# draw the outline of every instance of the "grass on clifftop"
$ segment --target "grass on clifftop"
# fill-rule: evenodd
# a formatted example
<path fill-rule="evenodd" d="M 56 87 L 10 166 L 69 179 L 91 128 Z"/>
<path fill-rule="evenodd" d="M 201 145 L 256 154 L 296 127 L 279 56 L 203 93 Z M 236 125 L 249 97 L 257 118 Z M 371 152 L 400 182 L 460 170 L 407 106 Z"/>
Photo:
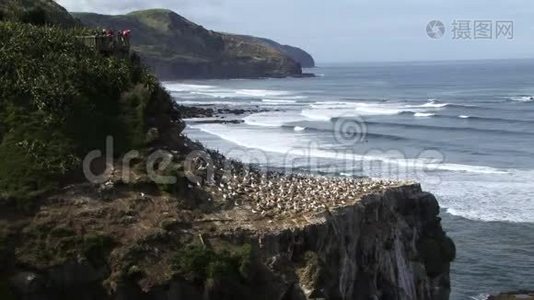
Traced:
<path fill-rule="evenodd" d="M 182 248 L 176 255 L 174 261 L 174 269 L 188 280 L 195 282 L 203 283 L 208 279 L 225 278 L 240 281 L 246 281 L 249 276 L 252 261 L 252 249 L 250 245 L 244 245 L 236 249 L 232 252 L 225 250 L 217 252 L 211 249 L 198 245 L 192 245 Z"/>
<path fill-rule="evenodd" d="M 91 150 L 103 149 L 107 136 L 115 137 L 115 155 L 140 146 L 144 143 L 146 130 L 150 127 L 149 120 L 160 118 L 159 114 L 170 113 L 171 102 L 167 94 L 162 91 L 157 80 L 136 61 L 111 57 L 104 57 L 79 43 L 75 36 L 80 34 L 79 30 L 50 27 L 39 27 L 20 23 L 0 22 L 0 200 L 13 199 L 28 199 L 54 188 L 63 177 L 80 170 L 82 158 Z"/>

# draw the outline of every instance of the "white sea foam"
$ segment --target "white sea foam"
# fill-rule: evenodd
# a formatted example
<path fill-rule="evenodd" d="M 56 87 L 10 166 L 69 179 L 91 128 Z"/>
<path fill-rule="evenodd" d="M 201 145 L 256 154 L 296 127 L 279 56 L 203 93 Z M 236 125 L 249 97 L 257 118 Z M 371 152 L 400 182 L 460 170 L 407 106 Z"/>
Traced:
<path fill-rule="evenodd" d="M 468 297 L 472 300 L 487 300 L 490 296 L 490 294 L 480 294 L 480 295 Z"/>
<path fill-rule="evenodd" d="M 406 106 L 391 104 L 385 104 L 363 103 L 358 103 L 356 107 L 356 112 L 360 115 L 394 115 L 399 114 L 410 109 Z"/>
<path fill-rule="evenodd" d="M 514 97 L 510 97 L 509 99 L 513 101 L 526 102 L 533 102 L 534 100 L 534 96 L 518 96 Z"/>
<path fill-rule="evenodd" d="M 307 130 L 306 129 L 306 127 L 295 126 L 294 129 L 294 131 L 298 132 L 303 131 Z"/>
<path fill-rule="evenodd" d="M 428 117 L 433 115 L 435 111 L 449 105 L 445 103 L 427 103 L 418 105 L 416 104 L 412 105 L 412 104 L 388 102 L 347 102 L 323 101 L 310 105 L 310 109 L 306 109 L 302 111 L 302 115 L 315 120 L 330 120 L 333 118 L 347 116 L 353 116 L 357 115 L 362 116 L 393 115 L 397 115 L 406 112 L 412 113 L 418 117 Z"/>
<path fill-rule="evenodd" d="M 337 117 L 363 116 L 386 115 L 396 115 L 401 113 L 410 109 L 409 107 L 393 104 L 371 103 L 345 102 L 334 102 L 333 104 L 327 103 L 318 103 L 311 105 L 311 109 L 305 109 L 300 113 L 304 116 L 314 120 L 320 120 L 327 121 Z"/>
<path fill-rule="evenodd" d="M 435 101 L 430 101 L 430 102 L 420 105 L 420 107 L 435 108 L 441 108 L 445 107 L 449 105 L 448 103 L 439 103 Z"/>
<path fill-rule="evenodd" d="M 468 173 L 489 174 L 508 174 L 510 171 L 485 166 L 467 165 L 463 164 L 441 163 L 442 164 L 428 165 L 429 168 L 434 168 L 437 170 L 451 171 L 458 172 Z"/>
<path fill-rule="evenodd" d="M 268 127 L 281 127 L 289 123 L 300 121 L 304 119 L 302 116 L 297 113 L 293 112 L 278 112 L 275 114 L 267 112 L 262 113 L 258 113 L 254 114 L 248 116 L 243 119 L 245 124 L 253 126 Z"/>
<path fill-rule="evenodd" d="M 261 101 L 265 103 L 263 104 L 276 104 L 274 105 L 283 104 L 294 104 L 298 102 L 296 100 L 278 99 L 264 99 Z"/>
<path fill-rule="evenodd" d="M 506 222 L 519 222 L 534 223 L 534 216 L 531 211 L 534 211 L 534 201 L 529 197 L 529 193 L 534 187 L 533 183 L 528 179 L 534 176 L 533 171 L 526 171 L 514 170 L 506 174 L 485 174 L 453 173 L 446 177 L 441 184 L 434 186 L 425 186 L 423 177 L 423 187 L 435 193 L 439 200 L 441 205 L 450 214 L 474 220 L 489 222 L 497 221 Z"/>
<path fill-rule="evenodd" d="M 318 149 L 307 149 L 307 155 L 318 158 L 339 159 L 348 159 L 366 161 L 379 161 L 397 165 L 402 167 L 425 168 L 426 171 L 434 171 L 438 170 L 470 173 L 489 174 L 507 174 L 509 171 L 485 166 L 468 165 L 448 163 L 441 163 L 437 164 L 425 159 L 400 159 L 393 157 L 370 155 L 361 155 L 359 154 Z M 284 135 L 280 132 L 264 132 L 260 135 L 254 130 L 244 131 L 239 134 L 235 134 L 235 130 L 230 130 L 227 126 L 220 124 L 202 124 L 195 127 L 196 128 L 241 146 L 275 153 L 286 154 L 297 148 L 302 150 L 303 141 L 296 139 L 294 144 L 283 143 L 267 144 L 263 141 L 266 135 L 275 135 L 277 139 L 283 140 L 292 135 Z M 280 127 L 272 125 L 276 124 L 271 121 L 269 124 L 255 123 L 267 127 Z"/>
<path fill-rule="evenodd" d="M 347 113 L 347 111 L 345 110 L 332 110 L 310 109 L 306 109 L 301 111 L 302 116 L 311 120 L 324 121 L 329 121 L 333 118 Z"/>
<path fill-rule="evenodd" d="M 164 87 L 169 91 L 174 92 L 182 92 L 197 91 L 202 90 L 213 89 L 217 87 L 209 85 L 189 84 L 181 83 L 167 82 L 163 82 Z"/>
<path fill-rule="evenodd" d="M 285 97 L 288 99 L 304 99 L 306 96 L 294 95 L 290 91 L 261 89 L 239 89 L 225 88 L 211 85 L 165 82 L 164 85 L 167 90 L 174 93 L 184 93 L 193 95 L 213 97 L 214 98 L 260 98 L 258 99 L 267 98 Z"/>
<path fill-rule="evenodd" d="M 272 97 L 290 95 L 291 93 L 287 91 L 268 90 L 260 89 L 237 89 L 236 91 L 235 89 L 235 94 L 239 95 L 243 95 L 253 97 L 257 97 L 261 98 L 266 97 Z"/>
<path fill-rule="evenodd" d="M 458 118 L 463 119 L 467 119 L 472 118 L 470 116 L 466 115 L 459 115 Z"/>
<path fill-rule="evenodd" d="M 243 102 L 234 101 L 228 100 L 223 100 L 219 99 L 215 100 L 207 100 L 203 99 L 191 100 L 183 100 L 177 99 L 176 103 L 184 105 L 195 105 L 199 106 L 212 105 L 220 105 L 235 106 L 239 106 L 243 105 Z"/>
<path fill-rule="evenodd" d="M 202 118 L 186 118 L 182 120 L 189 123 L 204 122 L 208 122 L 221 120 L 219 118 L 215 117 L 204 117 Z"/>
<path fill-rule="evenodd" d="M 435 116 L 435 113 L 428 113 L 418 112 L 413 115 L 416 117 L 430 117 Z"/>
<path fill-rule="evenodd" d="M 355 107 L 355 102 L 334 101 L 318 101 L 310 105 L 310 108 L 317 109 L 340 109 L 351 108 Z"/>

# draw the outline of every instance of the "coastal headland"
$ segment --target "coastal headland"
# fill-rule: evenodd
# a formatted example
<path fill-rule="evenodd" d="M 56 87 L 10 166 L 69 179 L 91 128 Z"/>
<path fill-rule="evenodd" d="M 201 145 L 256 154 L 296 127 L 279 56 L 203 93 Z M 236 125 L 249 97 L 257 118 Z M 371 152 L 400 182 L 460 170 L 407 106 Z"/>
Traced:
<path fill-rule="evenodd" d="M 0 84 L 0 242 L 0 299 L 144 299 L 284 299 L 448 299 L 450 288 L 449 269 L 455 255 L 455 245 L 442 229 L 438 201 L 416 183 L 360 178 L 337 178 L 266 171 L 229 159 L 183 136 L 185 116 L 195 116 L 181 108 L 134 54 L 123 57 L 104 55 L 82 44 L 77 37 L 95 29 L 68 27 L 78 22 L 52 1 L 11 1 L 1 9 L 15 7 L 0 24 L 0 68 L 5 71 Z M 237 59 L 237 74 L 276 76 L 302 73 L 299 64 L 277 50 L 273 56 L 250 56 L 250 46 L 262 55 L 266 48 L 235 41 L 229 48 L 247 50 L 246 59 Z M 215 36 L 173 15 L 169 23 L 179 22 L 210 36 Z M 227 69 L 217 69 L 216 75 L 226 75 Z M 216 49 L 221 37 L 215 35 Z"/>

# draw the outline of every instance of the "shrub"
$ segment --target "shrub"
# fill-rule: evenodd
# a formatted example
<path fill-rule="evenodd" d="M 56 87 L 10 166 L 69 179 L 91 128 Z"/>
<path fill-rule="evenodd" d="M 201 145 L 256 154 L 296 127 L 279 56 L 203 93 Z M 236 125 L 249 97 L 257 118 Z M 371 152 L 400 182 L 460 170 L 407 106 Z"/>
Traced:
<path fill-rule="evenodd" d="M 47 13 L 43 8 L 39 7 L 35 7 L 22 13 L 20 20 L 21 22 L 35 25 L 40 26 L 46 25 L 48 20 Z"/>
<path fill-rule="evenodd" d="M 252 264 L 252 249 L 249 245 L 245 245 L 232 252 L 228 251 L 224 251 L 216 252 L 205 247 L 195 245 L 191 245 L 179 250 L 174 259 L 174 269 L 188 280 L 194 281 L 198 283 L 203 283 L 208 279 L 223 278 L 232 279 L 240 281 L 246 281 L 250 273 L 250 269 Z"/>
<path fill-rule="evenodd" d="M 94 49 L 83 46 L 76 37 L 85 33 L 85 29 L 63 29 L 52 27 L 39 27 L 26 24 L 6 22 L 0 24 L 0 196 L 18 199 L 32 198 L 57 186 L 60 179 L 81 167 L 79 163 L 88 152 L 94 150 L 105 150 L 106 136 L 115 137 L 115 155 L 143 146 L 146 130 L 155 124 L 163 124 L 165 119 L 170 117 L 171 100 L 159 85 L 155 77 L 148 73 L 137 61 L 100 56 Z M 34 12 L 31 23 L 42 22 Z"/>
<path fill-rule="evenodd" d="M 0 299 L 7 300 L 13 300 L 17 299 L 11 290 L 8 280 L 4 278 L 0 278 Z"/>
<path fill-rule="evenodd" d="M 113 246 L 114 242 L 112 238 L 108 236 L 102 235 L 98 235 L 88 235 L 84 237 L 83 242 L 83 254 L 89 261 L 95 265 L 99 265 L 105 262 L 105 258 Z"/>

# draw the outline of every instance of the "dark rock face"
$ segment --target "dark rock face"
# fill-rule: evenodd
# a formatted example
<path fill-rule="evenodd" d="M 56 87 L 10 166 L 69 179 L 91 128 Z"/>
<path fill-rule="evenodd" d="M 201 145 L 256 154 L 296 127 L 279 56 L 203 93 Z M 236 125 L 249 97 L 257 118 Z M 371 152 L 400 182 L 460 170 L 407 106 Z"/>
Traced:
<path fill-rule="evenodd" d="M 20 272 L 11 277 L 10 282 L 16 299 L 35 300 L 74 299 L 88 300 L 97 299 L 105 299 L 108 297 L 101 284 L 102 280 L 107 274 L 106 268 L 95 268 L 91 264 L 84 262 L 76 262 L 72 261 L 60 266 L 56 267 L 43 272 L 32 272 L 26 271 Z"/>
<path fill-rule="evenodd" d="M 161 79 L 210 78 L 248 78 L 302 76 L 301 63 L 309 65 L 309 59 L 300 60 L 294 58 L 301 57 L 295 49 L 286 51 L 287 47 L 252 39 L 245 39 L 239 36 L 210 31 L 168 10 L 146 10 L 119 16 L 112 16 L 84 13 L 72 13 L 75 17 L 79 18 L 84 24 L 93 27 L 123 29 L 127 28 L 132 30 L 132 47 L 155 72 Z"/>
<path fill-rule="evenodd" d="M 435 197 L 422 191 L 418 184 L 389 189 L 382 193 L 368 195 L 355 205 L 344 207 L 317 217 L 308 223 L 273 231 L 248 226 L 225 232 L 221 235 L 205 236 L 210 245 L 219 242 L 238 244 L 249 243 L 254 249 L 254 268 L 249 269 L 246 281 L 237 281 L 228 276 L 205 280 L 204 284 L 192 283 L 176 277 L 164 285 L 142 291 L 137 284 L 126 279 L 113 290 L 111 295 L 103 297 L 104 289 L 94 283 L 106 279 L 106 269 L 91 267 L 82 262 L 76 262 L 37 274 L 21 271 L 12 277 L 12 285 L 23 299 L 72 299 L 72 291 L 85 296 L 79 299 L 211 299 L 262 299 L 297 300 L 320 299 L 429 299 L 448 299 L 450 291 L 449 268 L 455 253 L 454 244 L 443 231 L 440 224 L 439 207 Z"/>
<path fill-rule="evenodd" d="M 181 60 L 173 61 L 165 61 L 156 57 L 144 56 L 142 61 L 152 68 L 159 78 L 167 80 L 178 79 L 219 79 L 242 78 L 281 78 L 289 76 L 299 76 L 303 73 L 298 65 L 286 58 L 264 59 L 259 59 L 250 57 L 238 58 L 224 58 L 214 61 L 185 61 Z"/>
<path fill-rule="evenodd" d="M 431 194 L 423 193 L 417 185 L 390 190 L 382 195 L 373 195 L 365 197 L 359 205 L 346 208 L 327 217 L 326 222 L 307 226 L 301 229 L 285 231 L 275 235 L 269 234 L 261 238 L 266 260 L 280 262 L 272 264 L 272 272 L 280 274 L 289 266 L 293 266 L 290 272 L 279 278 L 285 278 L 286 292 L 272 299 L 313 299 L 312 294 L 322 294 L 317 298 L 334 299 L 448 299 L 450 291 L 449 267 L 454 255 L 454 245 L 441 228 L 438 216 L 439 208 L 437 201 Z M 433 248 L 423 248 L 418 246 L 429 242 L 438 245 Z"/>
<path fill-rule="evenodd" d="M 534 291 L 518 291 L 516 292 L 502 293 L 502 294 L 491 296 L 487 299 L 490 300 L 533 300 L 534 298 Z"/>
<path fill-rule="evenodd" d="M 312 68 L 316 66 L 314 58 L 307 52 L 299 48 L 287 45 L 282 45 L 282 51 L 291 57 L 296 61 L 301 64 L 302 68 Z"/>

